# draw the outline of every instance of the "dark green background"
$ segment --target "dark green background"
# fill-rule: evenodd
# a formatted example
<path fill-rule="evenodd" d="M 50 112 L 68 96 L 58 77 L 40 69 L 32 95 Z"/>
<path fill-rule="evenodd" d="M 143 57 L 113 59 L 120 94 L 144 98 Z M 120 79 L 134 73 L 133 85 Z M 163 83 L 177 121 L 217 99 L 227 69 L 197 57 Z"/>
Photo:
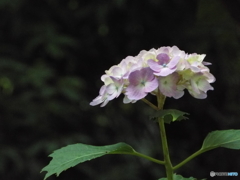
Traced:
<path fill-rule="evenodd" d="M 174 165 L 182 160 L 200 148 L 204 138 L 210 131 L 228 129 L 240 129 L 240 23 L 240 0 L 234 0 L 135 0 L 114 0 L 108 1 L 77 0 L 0 0 L 0 156 L 0 180 L 42 180 L 45 173 L 40 173 L 41 169 L 48 164 L 51 158 L 47 157 L 54 150 L 67 145 L 80 142 L 95 145 L 104 145 L 125 142 L 131 145 L 138 151 L 162 159 L 158 125 L 148 119 L 152 112 L 141 100 L 135 104 L 123 105 L 121 96 L 113 101 L 103 108 L 90 106 L 89 103 L 97 96 L 102 83 L 99 79 L 105 70 L 118 63 L 128 55 L 137 55 L 141 50 L 176 45 L 181 49 L 189 53 L 207 54 L 205 60 L 213 64 L 210 68 L 217 80 L 213 85 L 216 90 L 208 92 L 208 98 L 204 100 L 196 100 L 187 93 L 179 100 L 167 99 L 165 108 L 174 108 L 190 113 L 189 120 L 166 125 L 172 159 Z M 141 179 L 154 180 L 165 176 L 163 167 L 139 158 L 119 155 L 110 155 L 99 159 L 79 165 L 61 174 L 59 178 L 52 176 L 48 180 L 137 180 Z M 209 178 L 210 171 L 223 172 L 240 172 L 240 151 L 224 149 L 223 148 L 208 152 L 195 159 L 176 172 L 188 177 Z"/>

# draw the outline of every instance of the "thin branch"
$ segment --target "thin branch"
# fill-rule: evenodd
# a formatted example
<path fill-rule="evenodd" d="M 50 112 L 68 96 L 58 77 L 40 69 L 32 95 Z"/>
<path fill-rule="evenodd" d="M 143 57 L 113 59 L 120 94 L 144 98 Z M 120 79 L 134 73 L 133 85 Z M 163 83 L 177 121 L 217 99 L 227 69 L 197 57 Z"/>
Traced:
<path fill-rule="evenodd" d="M 147 99 L 143 98 L 142 101 L 144 102 L 154 109 L 158 111 L 159 109 L 159 108 L 149 101 Z"/>

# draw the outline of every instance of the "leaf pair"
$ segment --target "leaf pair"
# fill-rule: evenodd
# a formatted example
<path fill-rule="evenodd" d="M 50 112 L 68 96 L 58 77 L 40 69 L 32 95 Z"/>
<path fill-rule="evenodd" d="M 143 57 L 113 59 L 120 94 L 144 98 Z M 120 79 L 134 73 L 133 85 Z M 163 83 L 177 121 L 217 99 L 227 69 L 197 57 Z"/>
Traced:
<path fill-rule="evenodd" d="M 47 166 L 42 169 L 42 171 L 47 171 L 44 180 L 50 176 L 54 174 L 59 175 L 62 171 L 66 170 L 71 167 L 73 167 L 80 163 L 87 161 L 109 154 L 126 154 L 138 156 L 152 161 L 160 164 L 164 164 L 164 162 L 147 156 L 139 153 L 135 151 L 132 147 L 125 143 L 119 143 L 111 145 L 105 146 L 95 146 L 82 144 L 78 144 L 70 145 L 57 150 L 53 152 L 53 153 L 49 156 L 53 158 Z M 208 134 L 203 143 L 201 149 L 185 160 L 174 168 L 176 169 L 181 166 L 193 158 L 207 151 L 211 150 L 215 148 L 222 147 L 232 149 L 240 149 L 240 130 L 222 130 L 220 131 L 215 131 Z M 179 175 L 175 175 L 176 180 L 183 180 L 187 179 Z M 192 179 L 187 178 L 190 180 Z M 165 179 L 160 179 L 163 180 Z"/>

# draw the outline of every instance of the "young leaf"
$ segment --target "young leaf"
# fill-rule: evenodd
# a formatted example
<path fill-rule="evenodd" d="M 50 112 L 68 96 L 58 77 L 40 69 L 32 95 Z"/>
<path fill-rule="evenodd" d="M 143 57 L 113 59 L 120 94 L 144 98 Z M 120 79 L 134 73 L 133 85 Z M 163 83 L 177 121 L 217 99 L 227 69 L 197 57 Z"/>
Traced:
<path fill-rule="evenodd" d="M 69 145 L 55 151 L 51 154 L 49 156 L 53 158 L 47 166 L 43 168 L 41 172 L 43 171 L 47 171 L 47 173 L 44 178 L 44 180 L 48 178 L 50 176 L 54 174 L 58 176 L 62 171 L 66 170 L 71 167 L 73 167 L 80 163 L 91 160 L 104 155 L 109 154 L 115 153 L 118 154 L 129 154 L 133 153 L 134 155 L 135 151 L 132 147 L 127 144 L 123 143 L 118 143 L 113 145 L 101 146 L 95 146 L 82 144 L 78 143 L 80 144 Z"/>
<path fill-rule="evenodd" d="M 186 178 L 184 178 L 184 177 L 180 175 L 174 174 L 173 176 L 173 180 L 197 180 L 197 179 L 192 177 Z M 162 179 L 158 179 L 161 180 L 167 180 L 167 178 L 160 178 Z"/>
<path fill-rule="evenodd" d="M 188 118 L 183 115 L 188 115 L 188 113 L 173 109 L 165 109 L 167 110 L 163 110 L 157 111 L 153 117 L 151 117 L 151 119 L 156 120 L 158 117 L 163 118 L 164 118 L 164 122 L 170 124 L 171 122 L 183 120 L 188 119 Z"/>
<path fill-rule="evenodd" d="M 232 149 L 240 149 L 240 130 L 221 130 L 217 131 L 214 131 L 208 134 L 203 143 L 201 150 L 208 150 L 213 149 L 218 147 L 222 147 Z"/>

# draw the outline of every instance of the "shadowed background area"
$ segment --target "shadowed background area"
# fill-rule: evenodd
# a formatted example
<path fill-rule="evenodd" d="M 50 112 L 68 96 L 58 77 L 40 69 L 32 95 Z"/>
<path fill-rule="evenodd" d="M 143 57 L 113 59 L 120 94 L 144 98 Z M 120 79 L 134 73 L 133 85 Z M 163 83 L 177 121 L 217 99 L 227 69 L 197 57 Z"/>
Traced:
<path fill-rule="evenodd" d="M 210 131 L 228 129 L 240 129 L 240 123 L 240 50 L 240 10 L 240 0 L 214 0 L 187 0 L 183 1 L 173 0 L 113 0 L 109 1 L 79 0 L 10 0 L 0 0 L 0 151 L 0 179 L 9 180 L 42 180 L 45 173 L 40 173 L 41 169 L 48 164 L 51 159 L 47 156 L 55 150 L 68 144 L 81 143 L 96 145 L 106 145 L 124 141 L 138 151 L 157 158 L 162 159 L 159 131 L 157 124 L 149 120 L 152 110 L 142 102 L 124 105 L 122 102 L 123 96 L 110 102 L 105 108 L 92 107 L 88 104 L 97 96 L 102 83 L 100 78 L 103 73 L 113 65 L 117 64 L 128 55 L 136 56 L 141 50 L 175 45 L 188 53 L 207 54 L 205 61 L 213 63 L 209 68 L 217 80 L 213 85 L 216 90 L 208 92 L 208 98 L 204 100 L 196 100 L 187 93 L 180 100 L 168 99 L 164 108 L 175 108 L 190 113 L 189 120 L 166 125 L 172 161 L 175 165 L 200 148 L 204 138 Z M 66 179 L 77 180 L 137 180 L 141 179 L 154 180 L 165 176 L 164 168 L 146 160 L 124 155 L 111 155 L 81 164 L 62 173 L 58 178 L 51 176 L 48 180 L 62 180 Z M 223 172 L 240 172 L 240 151 L 220 148 L 206 153 L 198 157 L 176 171 L 186 177 L 209 178 L 210 171 Z M 149 95 L 150 101 L 155 99 Z"/>

